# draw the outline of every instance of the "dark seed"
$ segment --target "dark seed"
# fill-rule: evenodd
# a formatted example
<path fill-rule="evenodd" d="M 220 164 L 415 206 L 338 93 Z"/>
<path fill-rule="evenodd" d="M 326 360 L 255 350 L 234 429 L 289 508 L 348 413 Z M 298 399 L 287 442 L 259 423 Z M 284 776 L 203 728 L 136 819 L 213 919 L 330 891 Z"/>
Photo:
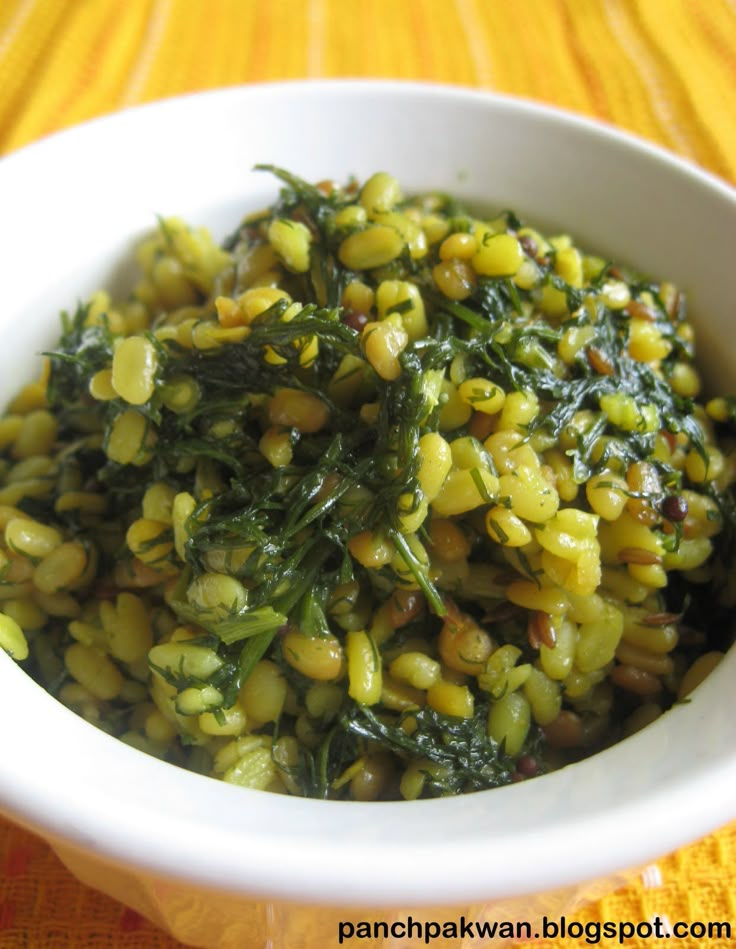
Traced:
<path fill-rule="evenodd" d="M 662 563 L 662 557 L 656 553 L 637 547 L 627 547 L 619 550 L 617 557 L 619 562 L 629 564 L 629 563 L 643 565 L 658 565 Z"/>
<path fill-rule="evenodd" d="M 662 612 L 658 613 L 653 613 L 648 615 L 641 620 L 642 625 L 653 627 L 658 627 L 672 624 L 678 622 L 681 618 L 683 614 L 668 612 Z"/>
<path fill-rule="evenodd" d="M 648 322 L 656 322 L 657 318 L 657 314 L 655 313 L 641 302 L 642 301 L 634 300 L 629 303 L 625 309 L 625 311 L 629 316 L 647 321 Z"/>
<path fill-rule="evenodd" d="M 367 314 L 353 310 L 345 310 L 342 317 L 342 321 L 344 324 L 360 333 L 369 321 L 369 317 Z"/>
<path fill-rule="evenodd" d="M 591 367 L 600 374 L 609 376 L 614 374 L 614 366 L 605 354 L 595 347 L 591 347 L 587 353 L 587 359 Z"/>
<path fill-rule="evenodd" d="M 662 507 L 662 513 L 669 521 L 676 522 L 681 522 L 687 517 L 688 511 L 688 504 L 685 498 L 679 495 L 670 495 L 663 500 Z"/>
<path fill-rule="evenodd" d="M 519 773 L 526 777 L 530 777 L 535 776 L 538 772 L 538 763 L 534 757 L 530 755 L 523 755 L 516 761 L 516 768 Z"/>
<path fill-rule="evenodd" d="M 549 648 L 553 648 L 556 642 L 556 633 L 550 619 L 549 615 L 541 611 L 533 611 L 529 617 L 527 628 L 527 633 L 529 644 L 533 649 L 537 649 L 543 644 Z"/>

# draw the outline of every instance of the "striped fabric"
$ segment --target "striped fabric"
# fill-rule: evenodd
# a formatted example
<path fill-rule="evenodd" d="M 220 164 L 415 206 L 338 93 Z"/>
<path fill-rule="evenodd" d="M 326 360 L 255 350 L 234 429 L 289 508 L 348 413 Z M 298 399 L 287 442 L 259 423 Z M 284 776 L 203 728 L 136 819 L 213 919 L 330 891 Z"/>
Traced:
<path fill-rule="evenodd" d="M 8 151 L 54 130 L 111 110 L 187 91 L 275 79 L 351 76 L 423 79 L 481 87 L 540 100 L 603 119 L 661 143 L 726 178 L 736 179 L 735 39 L 736 6 L 728 0 L 454 0 L 133 0 L 123 3 L 108 0 L 4 0 L 0 5 L 0 150 Z"/>
<path fill-rule="evenodd" d="M 736 0 L 89 0 L 0 0 L 0 154 L 8 153 L 46 134 L 104 113 L 179 93 L 236 84 L 309 77 L 377 77 L 430 80 L 489 89 L 553 104 L 609 122 L 665 146 L 731 182 L 736 182 Z M 136 914 L 76 883 L 44 843 L 0 820 L 0 949 L 132 949 L 172 949 L 176 944 Z M 731 920 L 735 935 L 731 940 L 634 939 L 628 945 L 653 948 L 736 946 L 736 824 L 643 870 L 639 881 L 574 915 L 579 921 L 629 920 Z M 582 943 L 562 940 L 535 943 L 541 949 Z"/>

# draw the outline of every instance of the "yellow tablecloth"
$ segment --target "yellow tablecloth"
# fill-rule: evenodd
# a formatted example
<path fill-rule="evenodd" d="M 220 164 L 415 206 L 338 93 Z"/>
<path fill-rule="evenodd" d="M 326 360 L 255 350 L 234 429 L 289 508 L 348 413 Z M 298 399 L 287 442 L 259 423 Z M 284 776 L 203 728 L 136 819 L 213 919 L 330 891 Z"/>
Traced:
<path fill-rule="evenodd" d="M 304 77 L 378 77 L 431 80 L 479 87 L 547 102 L 612 123 L 661 144 L 726 179 L 736 183 L 736 4 L 729 0 L 199 0 L 0 0 L 0 153 L 6 153 L 58 129 L 107 112 L 184 92 L 235 84 Z M 75 882 L 45 844 L 0 820 L 0 949 L 23 947 L 34 949 L 170 949 L 177 944 L 131 911 Z M 645 869 L 639 881 L 577 914 L 577 920 L 648 920 L 657 914 L 672 922 L 730 920 L 734 935 L 729 939 L 635 939 L 627 944 L 659 949 L 681 946 L 736 947 L 736 824 Z M 546 941 L 537 946 L 585 945 L 585 941 Z"/>

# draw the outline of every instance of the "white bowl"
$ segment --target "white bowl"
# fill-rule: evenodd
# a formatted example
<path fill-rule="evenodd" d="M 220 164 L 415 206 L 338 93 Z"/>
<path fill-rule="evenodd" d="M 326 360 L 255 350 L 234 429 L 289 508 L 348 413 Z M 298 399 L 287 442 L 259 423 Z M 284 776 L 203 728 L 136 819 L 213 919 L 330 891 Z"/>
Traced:
<path fill-rule="evenodd" d="M 587 882 L 641 864 L 736 818 L 736 720 L 730 708 L 736 661 L 733 651 L 693 697 L 639 734 L 581 763 L 533 781 L 455 799 L 365 804 L 294 799 L 231 787 L 157 761 L 96 730 L 50 697 L 4 654 L 0 655 L 0 721 L 4 722 L 0 804 L 9 816 L 48 839 L 80 878 L 133 905 L 191 944 L 213 946 L 332 944 L 339 919 L 395 918 L 407 909 L 442 904 L 493 915 L 560 911 L 571 894 L 592 892 Z M 489 207 L 512 208 L 532 223 L 566 229 L 592 250 L 679 284 L 691 299 L 708 379 L 719 388 L 735 378 L 733 249 L 736 244 L 736 195 L 725 184 L 652 146 L 605 127 L 539 106 L 460 89 L 397 83 L 347 81 L 268 85 L 202 94 L 123 112 L 44 140 L 0 162 L 0 251 L 4 265 L 2 317 L 7 342 L 0 350 L 0 395 L 4 401 L 34 370 L 33 354 L 54 342 L 58 313 L 97 287 L 127 281 L 124 263 L 136 239 L 153 227 L 155 214 L 176 214 L 224 235 L 244 213 L 269 203 L 277 193 L 274 178 L 250 170 L 258 162 L 276 163 L 312 180 L 391 170 L 408 190 L 441 189 Z"/>

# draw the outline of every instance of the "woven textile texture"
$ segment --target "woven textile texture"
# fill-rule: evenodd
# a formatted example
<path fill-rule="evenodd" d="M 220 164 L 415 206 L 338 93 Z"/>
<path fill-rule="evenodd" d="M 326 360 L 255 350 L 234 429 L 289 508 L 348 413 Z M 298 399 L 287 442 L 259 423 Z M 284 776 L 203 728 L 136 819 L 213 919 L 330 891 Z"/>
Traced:
<path fill-rule="evenodd" d="M 0 154 L 5 154 L 56 130 L 121 108 L 190 91 L 271 80 L 326 77 L 374 77 L 428 80 L 477 87 L 549 103 L 619 126 L 666 147 L 728 181 L 736 183 L 736 2 L 730 0 L 323 0 L 0 0 Z M 0 949 L 170 949 L 178 944 L 131 911 L 77 883 L 43 842 L 0 820 Z M 626 945 L 659 949 L 689 946 L 736 946 L 736 824 L 645 868 L 636 882 L 576 914 L 578 921 L 649 920 L 656 914 L 668 921 L 730 920 L 735 934 L 731 939 L 632 939 Z M 585 944 L 583 939 L 536 942 L 540 949 Z"/>

